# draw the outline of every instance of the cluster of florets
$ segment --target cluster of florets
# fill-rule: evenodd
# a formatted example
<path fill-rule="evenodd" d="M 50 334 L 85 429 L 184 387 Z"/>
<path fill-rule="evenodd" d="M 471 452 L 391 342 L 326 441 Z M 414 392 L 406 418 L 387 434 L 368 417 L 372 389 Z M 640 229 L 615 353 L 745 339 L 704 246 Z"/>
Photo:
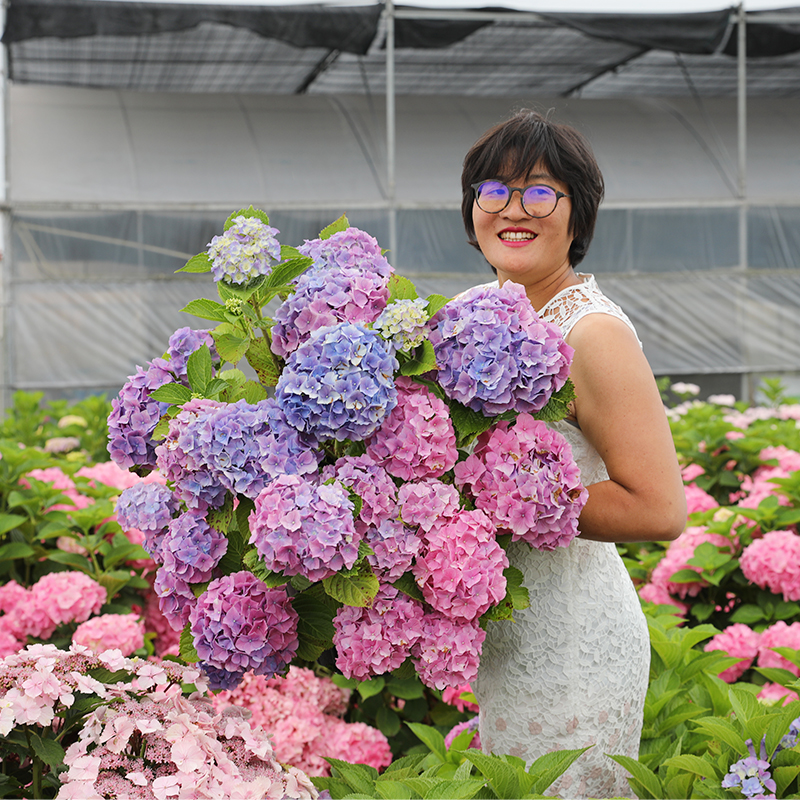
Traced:
<path fill-rule="evenodd" d="M 161 544 L 167 528 L 180 506 L 171 490 L 159 483 L 148 483 L 140 482 L 132 487 L 124 489 L 117 500 L 116 507 L 118 521 L 124 531 L 135 529 L 141 531 L 144 535 L 143 547 L 153 559 L 162 560 Z"/>
<path fill-rule="evenodd" d="M 744 549 L 740 556 L 740 566 L 745 577 L 749 581 L 776 594 L 781 594 L 786 602 L 800 600 L 800 536 L 789 530 L 767 532 L 761 539 L 756 539 Z"/>
<path fill-rule="evenodd" d="M 381 338 L 370 330 L 346 322 L 317 331 L 289 357 L 276 387 L 276 397 L 290 424 L 300 431 L 314 434 L 319 440 L 336 439 L 340 441 L 347 439 L 360 440 L 367 438 L 378 428 L 398 400 L 393 378 L 398 365 L 396 359 L 388 353 Z"/>
<path fill-rule="evenodd" d="M 180 379 L 186 376 L 189 356 L 205 345 L 209 348 L 213 362 L 219 359 L 215 342 L 209 330 L 196 330 L 189 327 L 184 327 L 175 331 L 169 338 L 165 358 L 168 362 L 168 367 L 175 377 Z"/>
<path fill-rule="evenodd" d="M 379 579 L 386 582 L 391 582 L 399 578 L 410 569 L 422 547 L 422 541 L 417 528 L 405 525 L 398 519 L 383 519 L 377 524 L 367 528 L 364 539 L 373 551 L 367 555 L 368 562 Z"/>
<path fill-rule="evenodd" d="M 761 740 L 760 754 L 757 755 L 752 740 L 748 739 L 746 742 L 750 755 L 731 765 L 728 772 L 721 781 L 721 786 L 725 789 L 732 789 L 736 788 L 746 797 L 752 798 L 761 797 L 775 797 L 776 785 L 770 774 L 770 764 L 767 759 L 765 738 Z M 773 793 L 767 796 L 767 791 Z"/>
<path fill-rule="evenodd" d="M 400 377 L 395 382 L 397 393 L 397 404 L 367 443 L 367 454 L 394 476 L 406 480 L 440 476 L 453 467 L 458 458 L 455 433 L 447 405 L 433 394 L 428 388 L 408 378 Z"/>
<path fill-rule="evenodd" d="M 428 686 L 441 690 L 451 686 L 473 681 L 476 677 L 485 634 L 477 620 L 470 622 L 456 622 L 437 611 L 432 611 L 424 616 L 422 634 L 412 649 L 412 655 L 415 661 L 420 679 Z"/>
<path fill-rule="evenodd" d="M 705 526 L 690 526 L 676 539 L 670 543 L 664 556 L 655 567 L 651 575 L 651 582 L 662 588 L 671 595 L 675 595 L 681 598 L 694 597 L 708 584 L 700 575 L 702 568 L 688 563 L 694 556 L 696 548 L 705 543 L 709 543 L 721 548 L 732 549 L 732 541 L 721 534 L 710 533 Z M 682 570 L 691 570 L 698 573 L 698 579 L 694 581 L 673 581 L 671 576 Z"/>
<path fill-rule="evenodd" d="M 392 762 L 391 748 L 386 738 L 378 729 L 363 723 L 348 723 L 342 717 L 346 710 L 349 691 L 336 686 L 330 678 L 316 676 L 312 670 L 291 665 L 286 675 L 268 679 L 262 676 L 246 675 L 239 686 L 231 691 L 223 691 L 211 696 L 216 712 L 224 713 L 231 704 L 250 714 L 249 723 L 254 730 L 264 730 L 270 732 L 277 761 L 303 770 L 307 775 L 324 776 L 330 775 L 330 765 L 325 758 L 334 758 L 352 763 L 367 764 L 379 770 Z"/>
<path fill-rule="evenodd" d="M 230 227 L 222 234 L 214 237 L 209 244 L 207 252 L 212 263 L 211 272 L 214 280 L 243 285 L 260 276 L 269 274 L 274 264 L 280 261 L 280 245 L 276 237 L 279 231 L 257 218 L 240 216 L 233 219 Z"/>
<path fill-rule="evenodd" d="M 137 650 L 144 647 L 144 622 L 135 614 L 105 614 L 93 617 L 80 624 L 73 635 L 72 639 L 73 643 L 85 646 L 95 653 L 99 653 L 109 650 L 119 650 L 123 656 L 130 656 Z"/>
<path fill-rule="evenodd" d="M 187 583 L 200 583 L 210 580 L 213 576 L 213 571 L 227 551 L 228 541 L 226 536 L 208 523 L 204 517 L 186 511 L 170 522 L 165 536 L 161 544 L 164 570 Z"/>
<path fill-rule="evenodd" d="M 255 499 L 255 508 L 249 518 L 251 535 L 250 540 L 268 569 L 288 575 L 302 575 L 312 581 L 324 580 L 342 569 L 350 569 L 357 560 L 360 536 L 356 532 L 353 517 L 353 504 L 343 486 L 336 482 L 317 485 L 297 476 L 285 475 L 274 479 Z"/>
<path fill-rule="evenodd" d="M 471 622 L 493 606 L 502 601 L 506 593 L 506 579 L 503 572 L 509 565 L 507 555 L 495 538 L 495 529 L 489 518 L 480 510 L 457 512 L 454 516 L 442 519 L 426 533 L 422 556 L 417 557 L 413 573 L 426 601 L 435 609 L 457 622 Z"/>
<path fill-rule="evenodd" d="M 752 665 L 759 651 L 760 635 L 747 625 L 740 623 L 734 623 L 725 628 L 721 633 L 714 636 L 705 645 L 705 651 L 722 650 L 730 656 L 742 659 L 738 663 L 722 671 L 718 676 L 723 680 L 729 683 L 737 681 Z"/>
<path fill-rule="evenodd" d="M 309 257 L 314 261 L 310 271 L 325 270 L 335 268 L 356 268 L 365 273 L 375 274 L 386 280 L 393 274 L 393 269 L 383 255 L 376 239 L 358 228 L 351 227 L 343 231 L 339 231 L 324 239 L 307 240 L 297 249 L 304 255 Z"/>
<path fill-rule="evenodd" d="M 189 583 L 163 567 L 159 567 L 156 573 L 153 588 L 158 598 L 159 609 L 169 625 L 174 631 L 179 632 L 183 630 L 189 618 L 190 611 L 196 604 L 196 598 Z"/>
<path fill-rule="evenodd" d="M 424 615 L 422 604 L 386 585 L 381 588 L 369 607 L 341 606 L 334 618 L 334 632 L 333 642 L 337 649 L 337 666 L 345 676 L 361 680 L 366 680 L 398 668 L 409 656 L 422 635 Z"/>
<path fill-rule="evenodd" d="M 437 379 L 448 397 L 488 416 L 496 416 L 506 411 L 537 412 L 545 406 L 553 393 L 562 388 L 568 377 L 573 352 L 556 326 L 539 319 L 521 285 L 508 281 L 501 288 L 479 287 L 469 290 L 443 306 L 430 320 L 430 336 L 439 369 Z"/>
<path fill-rule="evenodd" d="M 781 647 L 795 649 L 800 649 L 800 622 L 795 622 L 789 625 L 785 621 L 780 620 L 761 632 L 760 636 L 758 658 L 758 666 L 766 668 L 775 667 L 785 669 L 800 678 L 800 667 L 789 661 L 773 649 Z"/>
<path fill-rule="evenodd" d="M 514 425 L 503 421 L 479 436 L 473 454 L 455 466 L 456 485 L 469 491 L 477 508 L 482 509 L 502 532 L 511 532 L 513 540 L 522 540 L 539 550 L 550 550 L 568 545 L 578 533 L 578 518 L 589 494 L 580 481 L 580 472 L 573 459 L 570 446 L 563 436 L 528 414 L 520 414 Z"/>
<path fill-rule="evenodd" d="M 296 291 L 285 300 L 275 313 L 276 324 L 272 330 L 272 351 L 284 359 L 310 337 L 313 332 L 321 328 L 347 322 L 366 326 L 377 318 L 385 307 L 389 297 L 388 277 L 367 271 L 359 267 L 310 270 L 302 274 L 296 282 Z"/>
<path fill-rule="evenodd" d="M 418 526 L 424 531 L 428 531 L 440 518 L 449 517 L 455 514 L 460 507 L 460 499 L 458 491 L 451 485 L 433 478 L 406 483 L 399 488 L 397 500 L 402 521 L 408 525 Z"/>
<path fill-rule="evenodd" d="M 384 468 L 380 466 L 368 455 L 360 456 L 344 456 L 331 465 L 324 466 L 321 479 L 326 480 L 334 478 L 347 487 L 361 499 L 362 505 L 355 522 L 357 532 L 364 534 L 367 529 L 395 516 L 397 488 Z"/>
<path fill-rule="evenodd" d="M 427 302 L 419 298 L 414 299 L 399 299 L 388 305 L 374 321 L 372 327 L 397 350 L 407 352 L 412 350 L 419 346 L 427 336 L 428 332 L 427 324 L 428 320 Z"/>
<path fill-rule="evenodd" d="M 270 676 L 283 671 L 294 656 L 298 645 L 297 624 L 298 618 L 284 587 L 268 588 L 265 583 L 248 572 L 240 571 L 211 581 L 190 612 L 189 619 L 195 648 L 203 665 L 237 675 L 239 680 L 247 671 Z"/>

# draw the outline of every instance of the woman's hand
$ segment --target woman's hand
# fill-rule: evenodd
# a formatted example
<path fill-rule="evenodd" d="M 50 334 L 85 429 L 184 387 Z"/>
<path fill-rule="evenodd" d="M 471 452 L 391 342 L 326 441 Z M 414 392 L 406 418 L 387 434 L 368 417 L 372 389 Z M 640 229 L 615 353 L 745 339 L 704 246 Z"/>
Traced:
<path fill-rule="evenodd" d="M 687 517 L 685 494 L 668 421 L 651 369 L 632 331 L 624 322 L 607 314 L 591 314 L 578 321 L 566 340 L 576 349 L 571 374 L 576 390 L 575 413 L 581 430 L 605 462 L 611 479 L 589 486 L 589 498 L 579 520 L 582 538 L 604 541 L 659 541 L 676 539 L 684 529 Z"/>

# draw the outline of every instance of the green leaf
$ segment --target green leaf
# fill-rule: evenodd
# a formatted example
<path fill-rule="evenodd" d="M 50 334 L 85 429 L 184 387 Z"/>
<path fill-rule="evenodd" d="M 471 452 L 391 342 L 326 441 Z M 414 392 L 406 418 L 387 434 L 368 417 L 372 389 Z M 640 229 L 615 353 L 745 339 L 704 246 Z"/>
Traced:
<path fill-rule="evenodd" d="M 447 750 L 442 733 L 433 727 L 419 723 L 407 722 L 406 724 L 419 739 L 434 753 L 439 757 L 441 761 L 446 761 L 447 757 Z"/>
<path fill-rule="evenodd" d="M 29 545 L 23 542 L 10 542 L 0 547 L 0 561 L 5 561 L 30 558 L 36 554 L 35 549 Z"/>
<path fill-rule="evenodd" d="M 764 707 L 760 705 L 752 693 L 744 689 L 733 685 L 728 692 L 729 698 L 737 719 L 742 724 L 746 724 L 752 717 L 759 716 L 763 713 Z"/>
<path fill-rule="evenodd" d="M 47 560 L 67 565 L 73 567 L 91 575 L 94 575 L 94 570 L 87 558 L 79 554 L 69 553 L 60 550 L 48 551 Z"/>
<path fill-rule="evenodd" d="M 184 312 L 200 318 L 220 322 L 226 321 L 225 312 L 225 306 L 212 300 L 205 298 L 201 298 L 190 301 L 182 310 Z"/>
<path fill-rule="evenodd" d="M 14 514 L 2 513 L 4 514 L 0 514 L 0 536 L 17 527 L 21 524 L 26 521 L 27 518 L 23 516 Z"/>
<path fill-rule="evenodd" d="M 663 763 L 668 766 L 687 771 L 699 775 L 708 779 L 719 780 L 720 776 L 718 771 L 714 764 L 707 760 L 695 755 L 688 754 L 684 754 L 666 759 Z"/>
<path fill-rule="evenodd" d="M 779 684 L 784 687 L 792 683 L 797 679 L 795 675 L 787 669 L 779 668 L 767 668 L 757 667 L 756 671 L 764 676 L 768 681 Z"/>
<path fill-rule="evenodd" d="M 193 273 L 206 273 L 211 271 L 212 263 L 207 252 L 203 252 L 194 256 L 187 262 L 185 266 L 177 270 L 176 273 L 182 272 Z"/>
<path fill-rule="evenodd" d="M 630 773 L 647 793 L 647 796 L 656 800 L 667 796 L 664 792 L 661 782 L 654 772 L 636 760 L 627 756 L 621 755 L 608 755 L 612 760 L 619 764 Z M 643 796 L 637 790 L 637 795 L 644 800 Z"/>
<path fill-rule="evenodd" d="M 425 339 L 414 351 L 413 357 L 403 363 L 400 368 L 400 374 L 407 376 L 412 376 L 424 374 L 433 370 L 438 369 L 433 346 L 429 340 Z"/>
<path fill-rule="evenodd" d="M 373 797 L 374 783 L 378 774 L 376 770 L 363 764 L 352 764 L 330 757 L 325 757 L 326 761 L 332 765 L 335 777 L 341 778 L 355 791 Z"/>
<path fill-rule="evenodd" d="M 173 383 L 167 383 L 150 393 L 151 399 L 175 405 L 181 405 L 189 401 L 192 396 L 191 390 L 181 384 Z"/>
<path fill-rule="evenodd" d="M 379 589 L 378 579 L 373 574 L 365 575 L 346 576 L 337 574 L 323 580 L 324 589 L 329 596 L 349 606 L 366 607 L 371 604 Z"/>
<path fill-rule="evenodd" d="M 452 299 L 439 294 L 430 294 L 427 299 L 427 312 L 430 318 L 431 317 Z"/>
<path fill-rule="evenodd" d="M 261 383 L 265 386 L 276 386 L 281 373 L 281 368 L 278 360 L 272 352 L 268 342 L 263 336 L 251 340 L 250 345 L 246 353 L 247 361 L 254 369 Z"/>
<path fill-rule="evenodd" d="M 395 273 L 390 278 L 388 285 L 389 291 L 389 299 L 387 305 L 397 300 L 413 300 L 419 298 L 415 285 L 408 279 Z"/>
<path fill-rule="evenodd" d="M 235 224 L 235 220 L 239 217 L 252 218 L 256 218 L 265 224 L 269 226 L 269 217 L 265 212 L 250 205 L 247 209 L 241 209 L 232 213 L 225 222 L 223 230 L 227 231 Z"/>
<path fill-rule="evenodd" d="M 234 518 L 234 507 L 233 496 L 228 492 L 225 497 L 223 505 L 219 508 L 209 510 L 206 516 L 207 523 L 221 533 L 227 533 Z"/>
<path fill-rule="evenodd" d="M 765 617 L 764 611 L 758 606 L 753 604 L 743 604 L 734 611 L 730 617 L 731 622 L 741 623 L 749 625 L 763 620 Z"/>
<path fill-rule="evenodd" d="M 523 609 L 528 608 L 530 604 L 529 595 L 529 590 L 523 586 L 524 574 L 517 568 L 511 566 L 503 570 L 503 574 L 507 581 L 506 596 L 511 600 L 514 609 Z"/>
<path fill-rule="evenodd" d="M 375 695 L 380 694 L 383 690 L 386 684 L 385 678 L 381 676 L 368 680 L 360 681 L 356 688 L 359 693 L 364 700 Z"/>
<path fill-rule="evenodd" d="M 434 784 L 423 796 L 425 800 L 469 800 L 475 796 L 478 792 L 485 785 L 485 781 L 475 778 L 468 780 L 441 780 Z"/>
<path fill-rule="evenodd" d="M 550 422 L 557 421 L 563 419 L 568 415 L 570 403 L 574 401 L 576 397 L 572 381 L 568 378 L 564 385 L 556 392 L 551 396 L 547 403 L 540 411 L 533 415 L 535 419 Z"/>
<path fill-rule="evenodd" d="M 375 790 L 379 796 L 385 800 L 410 800 L 413 794 L 410 788 L 401 782 L 393 780 L 382 780 L 379 778 L 375 784 Z"/>
<path fill-rule="evenodd" d="M 772 776 L 776 784 L 776 797 L 785 797 L 787 788 L 792 781 L 800 774 L 800 765 L 784 766 L 778 767 L 773 770 Z"/>
<path fill-rule="evenodd" d="M 449 403 L 451 420 L 453 423 L 457 439 L 457 446 L 461 448 L 465 447 L 478 435 L 489 429 L 496 421 L 496 419 L 486 417 L 479 412 L 475 411 L 452 399 Z"/>
<path fill-rule="evenodd" d="M 424 697 L 424 687 L 419 678 L 415 675 L 414 677 L 406 680 L 400 680 L 392 677 L 386 685 L 386 689 L 392 696 L 403 699 L 408 700 Z"/>
<path fill-rule="evenodd" d="M 37 756 L 54 771 L 63 766 L 65 755 L 65 751 L 61 745 L 53 739 L 47 738 L 41 738 L 35 731 L 31 730 L 29 732 L 31 746 Z"/>
<path fill-rule="evenodd" d="M 382 705 L 378 710 L 376 717 L 376 723 L 379 729 L 386 737 L 390 739 L 396 736 L 401 731 L 401 720 L 397 713 L 386 705 Z"/>
<path fill-rule="evenodd" d="M 412 573 L 410 572 L 406 572 L 397 580 L 392 585 L 404 594 L 414 599 L 421 601 L 424 599 L 422 592 L 416 582 Z"/>
<path fill-rule="evenodd" d="M 334 633 L 333 618 L 336 612 L 331 606 L 317 598 L 310 591 L 296 595 L 291 601 L 293 607 L 299 616 L 297 629 L 299 641 L 297 654 L 302 660 L 313 661 L 323 652 L 331 647 Z"/>
<path fill-rule="evenodd" d="M 516 770 L 509 764 L 499 758 L 487 755 L 475 749 L 464 750 L 464 757 L 473 763 L 478 770 L 485 776 L 498 798 L 519 798 L 522 794 L 520 790 L 520 780 Z"/>
<path fill-rule="evenodd" d="M 182 660 L 187 663 L 195 663 L 201 660 L 195 648 L 189 622 L 187 622 L 180 636 L 179 653 Z"/>
<path fill-rule="evenodd" d="M 346 216 L 344 214 L 322 230 L 318 238 L 322 240 L 325 240 L 331 237 L 335 233 L 347 230 L 351 226 Z"/>
<path fill-rule="evenodd" d="M 284 260 L 279 264 L 274 266 L 269 274 L 262 290 L 262 296 L 265 288 L 272 290 L 278 287 L 294 289 L 291 285 L 292 281 L 309 268 L 314 263 L 312 258 L 301 255 L 298 250 L 294 250 L 295 255 L 289 257 L 284 255 L 284 250 L 282 247 L 281 256 Z"/>
<path fill-rule="evenodd" d="M 212 333 L 220 359 L 230 363 L 236 363 L 242 359 L 250 346 L 250 339 L 246 337 L 240 336 L 227 332 L 219 332 L 215 329 Z"/>
<path fill-rule="evenodd" d="M 112 547 L 103 557 L 103 566 L 107 569 L 111 569 L 122 562 L 138 559 L 145 559 L 150 558 L 149 554 L 139 545 L 129 543 Z"/>
<path fill-rule="evenodd" d="M 194 392 L 204 394 L 207 386 L 211 380 L 213 373 L 211 354 L 208 345 L 204 344 L 189 355 L 187 362 L 187 374 L 188 380 Z"/>
<path fill-rule="evenodd" d="M 268 393 L 262 384 L 252 380 L 248 380 L 239 391 L 237 399 L 243 399 L 249 404 L 254 405 L 268 397 Z"/>

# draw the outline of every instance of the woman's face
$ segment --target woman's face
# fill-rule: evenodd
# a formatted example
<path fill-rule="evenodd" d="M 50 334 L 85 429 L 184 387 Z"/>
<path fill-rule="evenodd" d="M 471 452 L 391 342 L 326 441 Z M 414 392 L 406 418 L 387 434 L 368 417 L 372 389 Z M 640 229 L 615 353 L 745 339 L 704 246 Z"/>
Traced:
<path fill-rule="evenodd" d="M 508 205 L 502 212 L 491 214 L 483 211 L 473 202 L 473 220 L 477 241 L 484 256 L 497 271 L 500 283 L 509 280 L 526 285 L 543 280 L 570 265 L 568 256 L 573 237 L 570 231 L 571 200 L 566 197 L 560 198 L 553 213 L 543 218 L 533 218 L 523 210 L 520 192 L 514 192 Z M 548 173 L 541 165 L 537 165 L 524 179 L 506 180 L 510 187 L 522 187 L 538 183 L 546 184 L 565 194 L 570 194 L 568 187 Z M 497 176 L 485 176 L 489 179 Z"/>

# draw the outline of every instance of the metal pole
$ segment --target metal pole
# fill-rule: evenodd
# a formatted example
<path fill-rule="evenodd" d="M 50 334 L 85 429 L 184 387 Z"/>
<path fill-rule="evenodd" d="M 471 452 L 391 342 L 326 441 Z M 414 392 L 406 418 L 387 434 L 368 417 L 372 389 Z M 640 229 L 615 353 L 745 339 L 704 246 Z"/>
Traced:
<path fill-rule="evenodd" d="M 747 53 L 746 32 L 746 18 L 743 1 L 738 8 L 738 33 L 737 66 L 738 83 L 737 98 L 737 112 L 738 174 L 739 216 L 739 248 L 740 264 L 743 269 L 748 267 L 747 208 L 747 87 L 746 64 Z"/>
<path fill-rule="evenodd" d="M 9 167 L 9 109 L 8 86 L 8 45 L 0 45 L 0 114 L 2 118 L 0 122 L 0 203 L 3 209 L 0 213 L 0 412 L 4 412 L 10 404 L 10 376 L 11 362 L 10 355 L 11 343 L 9 335 L 10 327 L 8 313 L 11 306 L 10 297 L 10 265 L 11 215 L 8 209 L 9 189 L 8 185 Z M 6 21 L 8 0 L 3 0 L 0 10 L 0 31 L 4 31 Z"/>
<path fill-rule="evenodd" d="M 387 192 L 389 227 L 389 258 L 393 264 L 397 265 L 397 229 L 396 206 L 396 116 L 395 93 L 395 10 L 393 0 L 385 0 L 386 44 L 386 112 L 387 174 Z"/>

